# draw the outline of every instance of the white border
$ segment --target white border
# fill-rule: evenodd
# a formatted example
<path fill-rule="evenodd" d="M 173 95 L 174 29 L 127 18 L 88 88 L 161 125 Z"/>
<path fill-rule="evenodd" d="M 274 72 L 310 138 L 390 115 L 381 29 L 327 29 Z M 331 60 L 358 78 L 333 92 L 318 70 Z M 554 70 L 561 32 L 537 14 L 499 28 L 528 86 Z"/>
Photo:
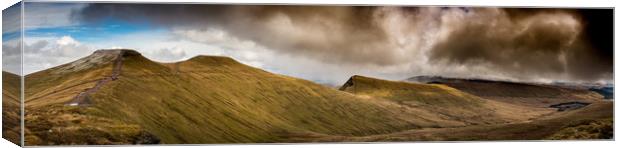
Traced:
<path fill-rule="evenodd" d="M 121 0 L 65 0 L 63 1 L 86 2 L 118 2 L 129 3 L 133 2 L 144 3 L 152 2 L 161 3 L 171 2 L 176 3 L 241 3 L 268 4 L 332 4 L 377 5 L 393 5 L 442 6 L 490 6 L 513 7 L 604 7 L 608 8 L 617 6 L 618 2 L 611 0 L 547 0 L 543 1 L 539 0 L 442 0 L 375 0 L 361 2 L 358 0 L 181 0 L 177 1 L 165 0 L 131 0 L 133 1 Z M 330 148 L 353 147 L 360 147 L 364 148 L 371 147 L 393 147 L 397 148 L 422 147 L 453 147 L 466 148 L 470 147 L 481 148 L 519 148 L 542 147 L 555 148 L 553 147 L 570 148 L 584 148 L 619 147 L 618 141 L 584 141 L 580 142 L 572 141 L 565 141 L 563 142 L 469 142 L 453 143 L 438 142 L 428 143 L 391 143 L 387 144 L 383 143 L 379 144 L 313 144 L 269 145 L 220 145 L 190 146 L 149 146 L 147 147 L 160 148 L 201 147 L 252 148 L 290 147 L 301 148 L 315 147 Z M 2 10 L 18 2 L 20 0 L 0 0 Z M 0 143 L 0 147 L 17 147 L 17 146 L 1 138 Z M 615 37 L 618 33 L 618 29 L 614 29 L 614 48 L 617 49 L 616 44 L 619 40 Z M 618 23 L 615 21 L 619 18 L 616 11 L 614 13 L 614 28 L 618 28 Z M 46 1 L 51 3 L 55 0 L 25 0 L 32 2 Z M 614 69 L 618 69 L 619 67 L 614 57 Z M 614 78 L 620 75 L 614 71 Z M 614 51 L 614 56 L 618 58 L 618 53 Z M 121 146 L 128 148 L 137 146 Z M 619 107 L 614 107 L 616 113 Z M 615 113 L 615 120 L 619 116 Z M 616 120 L 615 127 L 619 127 Z M 619 133 L 616 128 L 614 133 Z"/>

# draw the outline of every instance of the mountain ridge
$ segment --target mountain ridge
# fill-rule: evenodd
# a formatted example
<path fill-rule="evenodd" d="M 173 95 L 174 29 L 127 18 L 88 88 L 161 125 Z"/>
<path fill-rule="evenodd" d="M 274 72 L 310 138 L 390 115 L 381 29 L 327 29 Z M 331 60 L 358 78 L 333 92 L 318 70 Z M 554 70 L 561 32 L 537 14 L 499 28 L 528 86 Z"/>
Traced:
<path fill-rule="evenodd" d="M 571 101 L 577 101 L 589 103 L 593 102 L 602 101 L 604 97 L 603 95 L 585 88 L 578 88 L 552 85 L 550 84 L 523 83 L 504 81 L 499 81 L 480 79 L 468 79 L 452 78 L 428 76 L 418 76 L 403 80 L 406 82 L 435 84 L 440 84 L 452 87 L 468 93 L 488 99 L 510 103 L 515 103 L 525 105 L 530 105 L 542 107 L 546 107 L 550 105 Z"/>
<path fill-rule="evenodd" d="M 385 99 L 414 108 L 420 108 L 443 117 L 453 120 L 461 121 L 470 124 L 504 123 L 511 122 L 524 121 L 550 112 L 549 110 L 529 107 L 521 107 L 482 98 L 445 85 L 433 84 L 420 84 L 397 81 L 384 80 L 358 75 L 353 75 L 339 90 L 363 96 L 370 96 L 377 99 Z M 520 114 L 520 116 L 512 116 L 509 114 Z M 510 110 L 510 112 L 502 112 L 502 110 Z"/>
<path fill-rule="evenodd" d="M 26 138 L 26 145 L 74 144 L 157 144 L 254 143 L 289 142 L 300 136 L 323 135 L 353 137 L 388 134 L 402 131 L 432 128 L 457 128 L 465 126 L 528 122 L 533 119 L 556 111 L 545 106 L 522 106 L 487 98 L 444 84 L 420 84 L 385 80 L 357 75 L 352 76 L 340 89 L 331 88 L 306 80 L 273 73 L 243 64 L 229 57 L 215 56 L 196 56 L 183 61 L 168 63 L 154 62 L 131 49 L 99 50 L 90 55 L 72 62 L 25 76 Z M 86 105 L 70 105 L 80 95 L 88 99 Z"/>
<path fill-rule="evenodd" d="M 93 128 L 85 125 L 63 122 L 61 117 L 68 116 L 80 122 L 93 122 L 84 117 L 91 117 L 110 125 L 117 125 L 125 128 L 98 128 L 97 132 L 103 134 L 119 133 L 119 130 L 128 130 L 132 136 L 149 135 L 141 139 L 161 139 L 161 143 L 219 143 L 242 142 L 278 142 L 283 135 L 301 132 L 315 132 L 340 135 L 362 135 L 386 133 L 407 129 L 432 126 L 434 121 L 416 121 L 419 117 L 410 111 L 397 109 L 399 105 L 383 101 L 362 99 L 352 95 L 319 85 L 309 81 L 271 73 L 242 64 L 230 58 L 211 56 L 198 56 L 185 61 L 173 63 L 161 63 L 152 61 L 138 54 L 122 55 L 122 67 L 116 79 L 108 81 L 94 92 L 88 94 L 90 101 L 87 106 L 72 106 L 67 104 L 80 93 L 96 87 L 99 82 L 115 74 L 115 62 L 97 62 L 90 67 L 82 69 L 57 67 L 26 76 L 28 88 L 26 94 L 27 119 L 34 119 L 29 121 L 28 128 L 33 130 L 27 143 L 31 145 L 63 142 L 46 132 L 51 124 L 59 130 L 79 129 L 83 130 Z M 97 59 L 115 60 L 106 54 L 111 52 L 99 52 L 94 54 L 105 55 Z M 100 139 L 102 144 L 120 142 L 115 139 Z M 198 138 L 178 135 L 204 135 Z M 50 118 L 45 121 L 37 120 L 44 116 Z M 145 140 L 149 143 L 160 140 Z M 47 121 L 60 121 L 57 123 L 48 123 Z M 75 131 L 74 136 L 78 136 L 80 132 Z M 88 58 L 81 61 L 93 61 Z"/>

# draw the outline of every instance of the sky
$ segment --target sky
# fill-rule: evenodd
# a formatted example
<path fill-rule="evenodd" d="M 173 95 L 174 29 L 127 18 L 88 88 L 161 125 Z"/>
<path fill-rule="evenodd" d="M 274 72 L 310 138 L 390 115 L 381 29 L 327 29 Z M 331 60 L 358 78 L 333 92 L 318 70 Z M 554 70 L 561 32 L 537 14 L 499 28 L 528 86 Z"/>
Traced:
<path fill-rule="evenodd" d="M 229 56 L 245 64 L 272 72 L 301 78 L 325 84 L 340 85 L 353 75 L 362 75 L 392 80 L 401 80 L 418 75 L 435 75 L 451 77 L 493 79 L 528 82 L 588 82 L 613 83 L 613 9 L 554 9 L 532 8 L 528 9 L 484 7 L 437 7 L 337 6 L 275 6 L 182 4 L 165 4 L 61 3 L 25 2 L 24 33 L 24 75 L 73 61 L 90 54 L 98 49 L 111 49 L 126 48 L 138 50 L 147 58 L 160 62 L 173 62 L 185 60 L 198 55 L 212 55 Z M 18 48 L 15 37 L 11 38 L 12 31 L 3 29 L 3 49 Z"/>

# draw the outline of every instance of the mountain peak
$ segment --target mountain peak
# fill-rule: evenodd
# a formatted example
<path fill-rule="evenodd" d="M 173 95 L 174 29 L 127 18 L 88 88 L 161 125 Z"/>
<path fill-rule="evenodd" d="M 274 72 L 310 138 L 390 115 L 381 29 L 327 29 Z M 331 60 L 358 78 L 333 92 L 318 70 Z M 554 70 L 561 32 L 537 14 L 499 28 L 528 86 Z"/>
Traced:
<path fill-rule="evenodd" d="M 122 54 L 123 56 L 140 55 L 142 54 L 132 49 L 99 49 L 94 52 L 93 55 L 117 55 Z"/>
<path fill-rule="evenodd" d="M 359 75 L 354 75 L 352 76 L 338 89 L 343 91 L 346 90 L 348 88 L 353 86 L 354 84 L 355 83 L 359 81 L 374 79 L 372 78 Z"/>
<path fill-rule="evenodd" d="M 53 73 L 56 74 L 60 74 L 74 72 L 92 68 L 107 64 L 112 63 L 117 59 L 123 57 L 121 58 L 136 57 L 141 57 L 140 53 L 134 50 L 130 49 L 101 49 L 93 52 L 92 54 L 72 62 L 67 64 L 56 67 Z"/>
<path fill-rule="evenodd" d="M 199 56 L 195 56 L 186 61 L 187 62 L 194 62 L 209 65 L 242 65 L 237 61 L 232 58 L 223 56 L 219 56 L 203 55 L 197 55 Z"/>

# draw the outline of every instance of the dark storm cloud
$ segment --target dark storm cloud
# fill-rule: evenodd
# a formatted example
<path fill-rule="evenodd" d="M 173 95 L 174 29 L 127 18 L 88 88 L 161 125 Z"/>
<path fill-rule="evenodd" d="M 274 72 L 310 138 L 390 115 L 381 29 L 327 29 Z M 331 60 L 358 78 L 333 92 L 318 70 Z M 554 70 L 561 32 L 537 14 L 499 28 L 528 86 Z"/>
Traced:
<path fill-rule="evenodd" d="M 245 6 L 223 5 L 174 5 L 168 4 L 164 5 L 156 4 L 94 4 L 87 7 L 73 17 L 84 22 L 96 23 L 109 17 L 144 23 L 153 23 L 157 25 L 172 26 L 179 28 L 195 28 L 203 30 L 214 28 L 223 30 L 235 37 L 253 41 L 273 49 L 292 54 L 302 54 L 319 58 L 323 60 L 337 62 L 367 63 L 379 65 L 394 64 L 404 59 L 391 52 L 385 51 L 395 46 L 387 37 L 384 29 L 378 21 L 384 16 L 376 7 L 333 7 L 321 6 L 317 7 L 299 6 Z"/>
<path fill-rule="evenodd" d="M 128 21 L 169 28 L 202 31 L 210 29 L 221 30 L 233 37 L 251 41 L 281 53 L 314 59 L 333 64 L 344 64 L 382 66 L 398 65 L 405 63 L 421 69 L 429 65 L 437 73 L 448 72 L 474 76 L 477 71 L 451 72 L 454 66 L 482 67 L 488 75 L 497 75 L 521 80 L 540 79 L 593 80 L 610 80 L 613 67 L 613 33 L 613 10 L 549 9 L 509 9 L 495 8 L 375 7 L 309 6 L 276 6 L 153 4 L 93 4 L 73 13 L 73 18 L 84 23 L 97 23 L 108 18 L 118 18 Z"/>
<path fill-rule="evenodd" d="M 611 10 L 573 10 L 551 9 L 501 9 L 497 11 L 490 11 L 482 9 L 477 9 L 482 15 L 471 17 L 469 21 L 462 22 L 452 28 L 448 36 L 437 43 L 430 51 L 431 61 L 460 65 L 487 65 L 493 69 L 497 69 L 515 78 L 525 78 L 534 76 L 541 77 L 553 77 L 561 76 L 575 80 L 589 80 L 610 79 L 613 71 L 613 49 L 612 45 L 613 33 Z"/>

